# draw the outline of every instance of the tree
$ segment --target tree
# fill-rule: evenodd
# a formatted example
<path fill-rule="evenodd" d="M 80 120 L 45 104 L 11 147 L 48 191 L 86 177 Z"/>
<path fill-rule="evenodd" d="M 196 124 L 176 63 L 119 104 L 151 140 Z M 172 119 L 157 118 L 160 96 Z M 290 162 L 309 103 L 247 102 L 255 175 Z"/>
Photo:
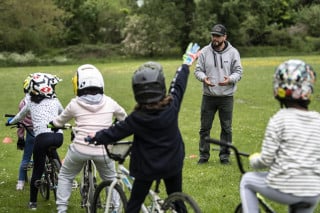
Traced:
<path fill-rule="evenodd" d="M 62 9 L 71 14 L 65 18 L 64 22 L 66 27 L 66 31 L 64 33 L 67 44 L 72 45 L 76 44 L 83 43 L 95 44 L 100 42 L 113 43 L 120 43 L 122 39 L 121 30 L 124 26 L 124 21 L 126 16 L 129 12 L 129 10 L 125 2 L 126 1 L 100 0 L 55 0 L 56 4 Z"/>
<path fill-rule="evenodd" d="M 63 26 L 59 19 L 60 17 L 64 15 L 64 12 L 56 7 L 51 0 L 30 0 L 26 1 L 12 0 L 9 2 L 0 2 L 2 13 L 0 21 L 0 46 L 2 50 L 22 52 L 26 52 L 31 50 L 39 52 L 49 46 L 53 46 L 57 45 L 60 37 L 61 30 Z"/>

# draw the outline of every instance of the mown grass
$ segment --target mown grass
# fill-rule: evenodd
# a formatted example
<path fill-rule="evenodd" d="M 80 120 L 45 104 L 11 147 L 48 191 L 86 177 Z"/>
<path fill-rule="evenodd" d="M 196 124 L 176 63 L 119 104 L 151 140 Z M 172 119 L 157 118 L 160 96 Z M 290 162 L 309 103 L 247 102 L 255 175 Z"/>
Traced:
<path fill-rule="evenodd" d="M 239 185 L 240 175 L 234 157 L 231 158 L 231 165 L 226 166 L 220 165 L 216 148 L 211 152 L 211 157 L 208 164 L 197 166 L 198 154 L 198 139 L 201 93 L 201 84 L 196 80 L 191 72 L 187 89 L 181 109 L 180 116 L 180 128 L 186 145 L 186 155 L 184 167 L 184 191 L 193 196 L 204 212 L 213 213 L 231 213 L 240 200 L 239 195 Z M 269 119 L 279 108 L 279 104 L 275 101 L 272 95 L 272 77 L 275 67 L 281 62 L 290 58 L 297 58 L 305 60 L 313 66 L 316 71 L 320 70 L 319 56 L 303 56 L 299 57 L 242 58 L 242 62 L 244 69 L 243 79 L 239 82 L 235 100 L 233 130 L 233 142 L 243 152 L 252 153 L 260 150 L 261 142 L 264 135 L 264 130 Z M 30 67 L 22 67 L 0 68 L 0 77 L 2 81 L 0 97 L 1 106 L 0 114 L 11 113 L 17 113 L 18 103 L 23 96 L 22 89 L 22 83 L 27 74 L 35 72 L 46 72 L 58 75 L 64 80 L 57 86 L 58 96 L 64 107 L 73 96 L 71 78 L 79 64 L 64 66 Z M 0 133 L 0 140 L 7 136 L 13 138 L 14 143 L 8 144 L 0 143 L 0 212 L 29 212 L 26 208 L 29 197 L 29 187 L 27 186 L 24 191 L 14 191 L 22 152 L 16 149 L 16 130 L 4 126 L 6 119 L 1 117 L 2 126 Z M 131 79 L 133 71 L 145 61 L 118 61 L 113 63 L 95 64 L 103 73 L 105 80 L 105 93 L 116 100 L 130 113 L 135 103 L 131 88 Z M 182 61 L 174 60 L 162 60 L 158 61 L 163 65 L 168 87 L 176 69 Z M 55 212 L 55 204 L 52 199 L 44 202 L 39 196 L 38 212 Z M 320 86 L 317 82 L 310 109 L 320 111 Z M 74 191 L 71 198 L 69 212 L 77 212 L 82 211 L 79 206 L 79 191 Z M 63 159 L 69 144 L 69 132 L 65 131 L 65 141 L 59 152 Z M 214 139 L 219 137 L 220 128 L 216 117 L 211 135 Z M 286 212 L 285 207 L 271 202 L 271 205 L 279 212 Z M 243 159 L 246 169 L 248 169 L 247 160 Z"/>

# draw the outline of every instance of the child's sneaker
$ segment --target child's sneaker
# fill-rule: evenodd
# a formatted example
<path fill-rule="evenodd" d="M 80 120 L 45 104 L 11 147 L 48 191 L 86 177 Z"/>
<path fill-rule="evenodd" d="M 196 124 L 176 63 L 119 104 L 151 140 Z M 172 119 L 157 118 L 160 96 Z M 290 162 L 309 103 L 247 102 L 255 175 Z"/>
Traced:
<path fill-rule="evenodd" d="M 37 210 L 37 203 L 35 202 L 29 202 L 29 206 L 28 206 L 30 210 Z"/>
<path fill-rule="evenodd" d="M 24 186 L 24 181 L 19 180 L 16 186 L 16 190 L 23 190 Z"/>

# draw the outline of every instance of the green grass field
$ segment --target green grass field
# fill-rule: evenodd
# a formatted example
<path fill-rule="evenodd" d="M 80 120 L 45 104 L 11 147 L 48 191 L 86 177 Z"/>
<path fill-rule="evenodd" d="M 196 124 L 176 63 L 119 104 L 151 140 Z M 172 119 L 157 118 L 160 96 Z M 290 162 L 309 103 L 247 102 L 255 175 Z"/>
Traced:
<path fill-rule="evenodd" d="M 198 155 L 198 150 L 201 91 L 201 83 L 194 79 L 192 67 L 187 90 L 182 105 L 180 115 L 180 128 L 186 145 L 186 155 L 184 167 L 184 191 L 193 196 L 204 212 L 213 213 L 231 213 L 239 202 L 239 185 L 240 175 L 234 157 L 231 158 L 231 165 L 220 165 L 217 151 L 213 149 L 209 163 L 201 166 L 197 165 Z M 238 90 L 235 96 L 233 131 L 233 142 L 241 151 L 249 153 L 260 151 L 261 142 L 264 135 L 264 130 L 269 118 L 279 109 L 279 105 L 272 96 L 272 77 L 276 66 L 285 60 L 292 58 L 302 59 L 311 64 L 319 74 L 320 64 L 319 56 L 301 57 L 243 58 L 244 75 L 238 86 Z M 38 72 L 46 72 L 58 75 L 63 80 L 56 88 L 58 96 L 64 107 L 74 95 L 73 94 L 71 79 L 76 69 L 80 64 L 69 66 L 25 67 L 0 68 L 0 77 L 2 81 L 0 97 L 0 115 L 17 113 L 19 100 L 23 97 L 22 82 L 29 73 Z M 7 137 L 13 138 L 13 143 L 9 144 L 0 143 L 0 212 L 30 212 L 26 209 L 29 196 L 29 185 L 22 191 L 15 190 L 18 173 L 18 168 L 22 155 L 21 151 L 16 150 L 16 130 L 5 126 L 6 119 L 1 116 L 0 139 Z M 136 68 L 145 61 L 123 61 L 113 63 L 95 64 L 101 71 L 105 79 L 105 93 L 116 100 L 130 113 L 134 106 L 134 100 L 131 88 L 131 77 Z M 164 60 L 159 62 L 163 65 L 168 86 L 181 61 L 175 60 Z M 44 201 L 38 196 L 38 212 L 56 212 L 53 198 L 49 201 Z M 320 111 L 320 85 L 317 81 L 310 109 Z M 69 212 L 81 212 L 79 205 L 79 191 L 74 191 L 71 199 Z M 65 140 L 63 146 L 58 150 L 63 159 L 69 143 L 69 132 L 65 131 Z M 217 117 L 210 135 L 215 138 L 219 138 L 220 130 Z M 279 212 L 286 212 L 286 207 L 271 202 L 271 205 Z M 246 169 L 248 169 L 247 159 L 243 159 Z"/>

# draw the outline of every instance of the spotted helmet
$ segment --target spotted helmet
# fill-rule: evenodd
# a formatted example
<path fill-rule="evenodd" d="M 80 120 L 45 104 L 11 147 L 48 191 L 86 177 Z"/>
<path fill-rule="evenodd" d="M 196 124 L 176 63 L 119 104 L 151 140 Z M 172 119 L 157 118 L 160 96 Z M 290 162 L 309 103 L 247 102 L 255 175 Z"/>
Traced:
<path fill-rule="evenodd" d="M 54 75 L 46 73 L 35 73 L 33 74 L 32 74 L 29 87 L 29 93 L 33 95 L 39 95 L 43 96 L 47 98 L 54 98 L 56 97 L 55 90 L 55 86 L 61 81 L 63 81 L 61 79 Z"/>
<path fill-rule="evenodd" d="M 311 94 L 313 93 L 314 71 L 310 72 L 309 65 L 303 61 L 299 60 L 288 60 L 279 65 L 276 69 L 273 82 L 274 96 L 279 100 L 299 100 L 306 101 L 310 100 Z"/>

